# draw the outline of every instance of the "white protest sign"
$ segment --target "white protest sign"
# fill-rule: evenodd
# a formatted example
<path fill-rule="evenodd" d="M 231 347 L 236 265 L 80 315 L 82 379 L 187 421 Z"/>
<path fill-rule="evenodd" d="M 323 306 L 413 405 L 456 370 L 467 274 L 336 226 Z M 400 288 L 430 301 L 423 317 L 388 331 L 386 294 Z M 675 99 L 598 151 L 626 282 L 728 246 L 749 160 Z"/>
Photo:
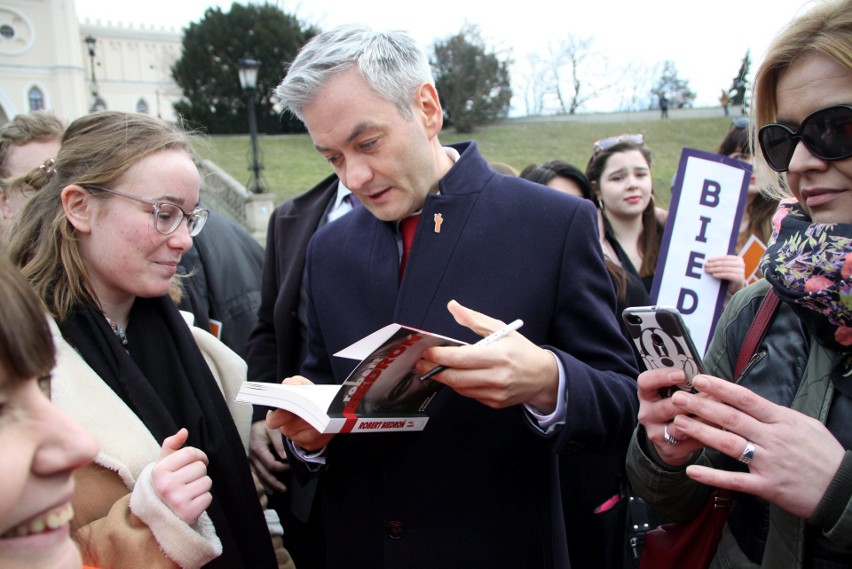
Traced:
<path fill-rule="evenodd" d="M 673 306 L 682 314 L 697 348 L 702 351 L 706 350 L 723 307 L 728 284 L 705 273 L 704 264 L 708 257 L 729 254 L 734 254 L 751 173 L 743 163 L 725 156 L 684 148 L 673 187 L 669 213 L 663 237 L 651 294 L 655 304 Z"/>

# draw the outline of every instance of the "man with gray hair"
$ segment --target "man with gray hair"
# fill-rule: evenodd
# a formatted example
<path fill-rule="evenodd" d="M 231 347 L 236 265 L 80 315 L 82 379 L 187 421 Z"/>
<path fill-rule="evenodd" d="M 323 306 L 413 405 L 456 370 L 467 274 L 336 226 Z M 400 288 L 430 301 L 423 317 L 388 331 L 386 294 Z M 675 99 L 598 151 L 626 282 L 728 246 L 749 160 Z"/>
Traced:
<path fill-rule="evenodd" d="M 319 505 L 329 568 L 563 568 L 569 566 L 558 483 L 557 452 L 561 449 L 609 449 L 628 441 L 636 419 L 635 361 L 614 317 L 615 299 L 597 239 L 593 204 L 490 169 L 473 141 L 445 147 L 438 140 L 444 119 L 426 55 L 405 32 L 375 32 L 363 26 L 345 26 L 314 37 L 299 53 L 276 92 L 283 106 L 304 121 L 314 145 L 363 205 L 316 232 L 309 246 L 305 270 L 307 305 L 307 354 L 301 375 L 284 379 L 288 383 L 341 383 L 357 363 L 330 355 L 393 321 L 472 342 L 520 317 L 523 328 L 487 346 L 432 347 L 417 365 L 418 374 L 446 365 L 434 378 L 446 385 L 429 405 L 431 419 L 424 432 L 322 435 L 294 415 L 278 409 L 267 416 L 267 426 L 280 429 L 290 445 L 292 468 L 320 479 Z"/>

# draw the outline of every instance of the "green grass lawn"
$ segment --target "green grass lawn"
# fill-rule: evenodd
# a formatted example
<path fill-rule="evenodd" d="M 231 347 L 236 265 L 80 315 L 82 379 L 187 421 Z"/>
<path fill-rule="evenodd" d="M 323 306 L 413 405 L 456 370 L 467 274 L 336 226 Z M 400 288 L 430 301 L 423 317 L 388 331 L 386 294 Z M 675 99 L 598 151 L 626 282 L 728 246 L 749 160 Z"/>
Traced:
<path fill-rule="evenodd" d="M 668 205 L 671 184 L 683 146 L 714 152 L 730 127 L 730 119 L 722 116 L 717 118 L 635 121 L 621 123 L 603 119 L 599 122 L 546 121 L 533 123 L 522 119 L 510 119 L 498 124 L 479 128 L 474 134 L 460 135 L 450 128 L 439 136 L 443 144 L 472 139 L 476 140 L 484 157 L 489 160 L 504 162 L 520 170 L 530 163 L 540 163 L 554 159 L 563 159 L 585 170 L 595 140 L 627 132 L 643 134 L 653 156 L 652 170 L 655 190 L 663 206 Z M 258 140 L 264 166 L 263 179 L 276 204 L 308 189 L 331 172 L 329 165 L 313 148 L 309 135 L 262 136 Z M 243 184 L 249 180 L 249 137 L 244 136 L 212 136 L 199 149 L 200 156 L 210 159 Z"/>

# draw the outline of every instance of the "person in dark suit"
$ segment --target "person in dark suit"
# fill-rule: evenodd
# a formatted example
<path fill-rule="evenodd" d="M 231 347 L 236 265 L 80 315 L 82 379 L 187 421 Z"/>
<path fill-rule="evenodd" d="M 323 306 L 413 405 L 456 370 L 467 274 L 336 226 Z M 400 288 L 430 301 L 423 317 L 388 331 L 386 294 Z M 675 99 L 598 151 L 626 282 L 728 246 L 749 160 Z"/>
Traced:
<path fill-rule="evenodd" d="M 264 249 L 245 228 L 222 214 L 211 210 L 207 223 L 208 233 L 197 235 L 190 250 L 181 258 L 180 266 L 188 276 L 183 282 L 186 299 L 182 301 L 181 308 L 190 310 L 196 317 L 196 325 L 210 331 L 240 356 L 245 358 L 247 341 L 257 321 L 257 312 L 260 302 L 260 283 L 264 254 Z"/>
<path fill-rule="evenodd" d="M 627 441 L 636 422 L 635 361 L 614 317 L 615 298 L 597 238 L 596 213 L 590 202 L 492 171 L 472 141 L 444 148 L 437 139 L 444 120 L 426 55 L 406 32 L 376 33 L 362 26 L 345 26 L 316 36 L 301 51 L 276 90 L 280 103 L 304 121 L 315 146 L 364 206 L 315 232 L 306 256 L 307 353 L 301 376 L 284 379 L 288 383 L 341 383 L 356 363 L 330 355 L 392 321 L 472 342 L 519 317 L 524 328 L 488 346 L 437 347 L 426 351 L 416 370 L 422 374 L 440 364 L 449 368 L 434 377 L 446 385 L 430 404 L 430 424 L 421 432 L 323 436 L 297 416 L 278 409 L 267 416 L 267 427 L 280 429 L 287 439 L 292 469 L 321 478 L 320 505 L 328 568 L 563 568 L 569 565 L 558 480 L 557 453 L 560 449 L 609 448 Z M 420 220 L 409 243 L 404 235 L 418 211 Z"/>
<path fill-rule="evenodd" d="M 310 190 L 284 202 L 274 210 L 268 225 L 266 252 L 261 280 L 261 302 L 258 312 L 258 322 L 249 338 L 247 362 L 249 366 L 249 377 L 254 381 L 276 381 L 298 372 L 304 357 L 304 341 L 293 341 L 304 336 L 298 315 L 300 294 L 307 244 L 317 229 L 323 225 L 338 193 L 339 183 L 336 175 L 332 174 L 323 180 Z"/>
<path fill-rule="evenodd" d="M 252 381 L 278 382 L 299 372 L 306 351 L 305 332 L 305 314 L 302 281 L 308 242 L 318 228 L 350 211 L 353 205 L 346 200 L 352 193 L 341 185 L 336 175 L 331 174 L 311 189 L 279 205 L 272 214 L 268 227 L 266 252 L 261 281 L 261 296 L 256 325 L 249 339 L 247 350 L 248 377 Z M 267 429 L 265 424 L 266 408 L 256 407 L 251 437 L 250 456 L 252 464 L 270 496 L 270 503 L 279 513 L 285 530 L 284 539 L 287 548 L 300 569 L 318 569 L 323 567 L 323 554 L 315 511 L 312 507 L 317 485 L 317 477 L 299 477 L 288 469 L 286 452 L 280 432 Z"/>

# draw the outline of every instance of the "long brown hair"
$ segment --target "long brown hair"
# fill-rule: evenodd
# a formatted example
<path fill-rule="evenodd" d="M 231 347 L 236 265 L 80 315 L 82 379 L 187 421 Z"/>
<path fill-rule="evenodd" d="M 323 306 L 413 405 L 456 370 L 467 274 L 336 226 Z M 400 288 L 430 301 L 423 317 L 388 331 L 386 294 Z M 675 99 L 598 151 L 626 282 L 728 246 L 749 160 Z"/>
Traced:
<path fill-rule="evenodd" d="M 655 194 L 652 187 L 651 194 L 652 198 L 643 212 L 641 217 L 643 229 L 639 237 L 639 249 L 642 254 L 642 264 L 637 269 L 640 277 L 652 276 L 655 272 L 660 249 L 662 235 L 655 211 Z M 642 154 L 650 169 L 652 162 L 650 150 L 645 145 L 626 141 L 621 142 L 595 153 L 590 160 L 586 170 L 586 175 L 590 183 L 596 188 L 600 188 L 600 181 L 609 159 L 613 155 L 636 150 Z M 603 219 L 607 222 L 606 211 L 604 210 Z"/>
<path fill-rule="evenodd" d="M 61 190 L 71 184 L 109 186 L 130 168 L 152 154 L 165 150 L 180 149 L 193 156 L 189 133 L 181 128 L 143 114 L 106 111 L 86 115 L 71 123 L 65 132 L 55 163 L 51 161 L 25 175 L 25 183 L 37 191 L 17 218 L 8 254 L 55 317 L 63 320 L 76 302 L 87 302 L 99 308 L 101 304 L 92 296 L 88 271 L 81 255 L 73 226 L 67 218 L 60 199 Z"/>

